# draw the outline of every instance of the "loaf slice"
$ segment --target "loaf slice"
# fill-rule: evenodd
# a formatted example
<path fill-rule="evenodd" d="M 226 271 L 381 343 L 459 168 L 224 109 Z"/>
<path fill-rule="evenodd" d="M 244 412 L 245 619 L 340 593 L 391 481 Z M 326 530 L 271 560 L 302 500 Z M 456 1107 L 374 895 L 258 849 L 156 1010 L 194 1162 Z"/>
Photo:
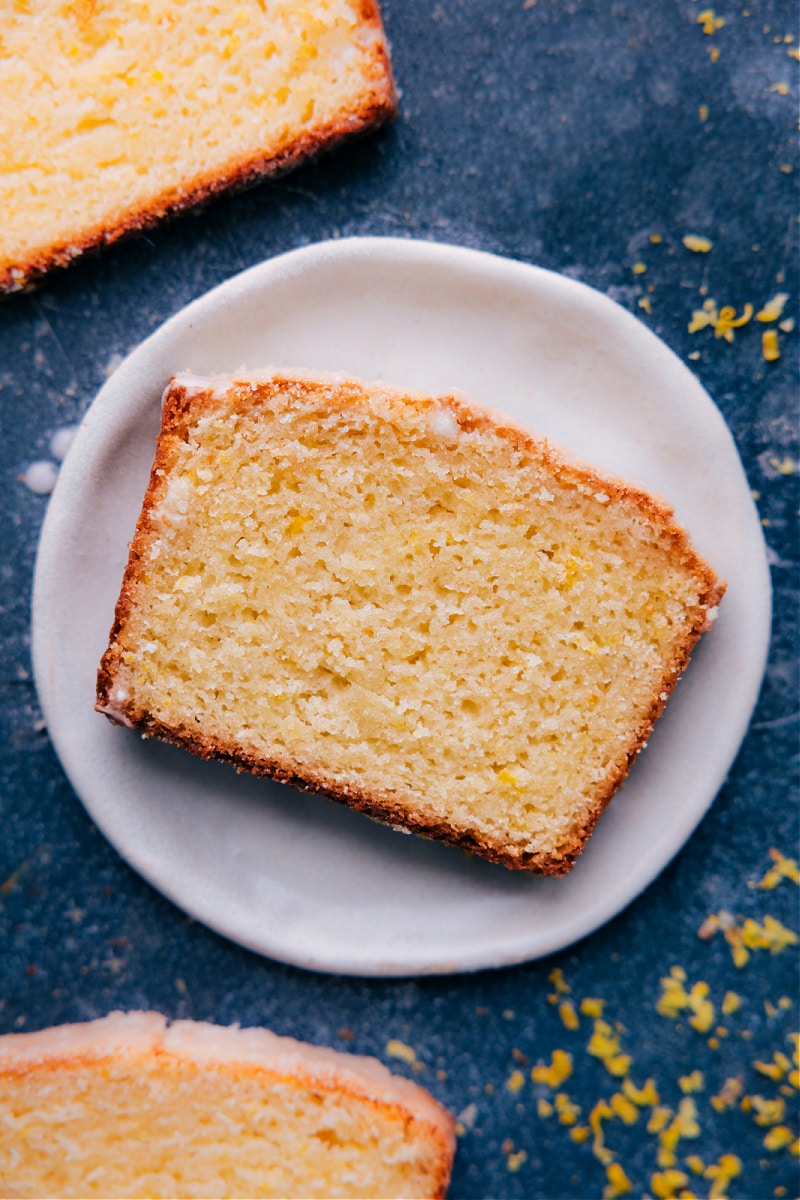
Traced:
<path fill-rule="evenodd" d="M 521 429 L 452 395 L 438 399 L 340 377 L 278 374 L 214 379 L 179 376 L 167 388 L 155 461 L 98 680 L 97 708 L 115 721 L 259 774 L 329 795 L 386 822 L 450 842 L 510 866 L 552 874 L 567 872 L 646 739 L 702 630 L 712 623 L 723 588 L 659 499 L 570 462 Z"/>
<path fill-rule="evenodd" d="M 300 1197 L 441 1198 L 447 1189 L 454 1151 L 454 1119 L 422 1087 L 392 1074 L 376 1060 L 334 1052 L 255 1029 L 226 1028 L 183 1020 L 168 1025 L 159 1013 L 116 1013 L 98 1021 L 0 1037 L 0 1186 L 5 1197 L 154 1198 Z"/>
<path fill-rule="evenodd" d="M 396 102 L 377 0 L 239 0 L 238 4 L 195 0 L 38 0 L 4 5 L 0 43 L 0 292 L 17 290 L 49 268 L 207 198 L 230 185 L 240 185 L 285 168 L 344 137 L 379 125 L 395 113 Z"/>

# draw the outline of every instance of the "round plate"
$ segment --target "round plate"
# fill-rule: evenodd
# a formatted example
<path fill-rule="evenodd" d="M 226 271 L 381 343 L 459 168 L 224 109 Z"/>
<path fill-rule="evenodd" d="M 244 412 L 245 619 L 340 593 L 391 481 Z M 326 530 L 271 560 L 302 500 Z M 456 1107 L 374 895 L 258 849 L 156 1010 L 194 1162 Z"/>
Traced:
<path fill-rule="evenodd" d="M 168 321 L 120 366 L 89 409 L 62 469 L 42 533 L 34 591 L 34 660 L 37 683 L 50 734 L 72 785 L 105 835 L 136 870 L 188 913 L 235 941 L 267 955 L 315 970 L 379 976 L 471 970 L 528 960 L 561 949 L 608 921 L 652 881 L 688 838 L 720 788 L 747 727 L 762 676 L 769 636 L 770 590 L 761 529 L 733 439 L 711 400 L 683 363 L 635 318 L 593 289 L 547 271 L 470 250 L 406 240 L 363 238 L 312 245 L 265 262 L 224 283 Z M 624 787 L 607 810 L 576 868 L 564 879 L 543 879 L 509 871 L 440 845 L 399 834 L 328 801 L 244 775 L 118 728 L 93 711 L 95 681 L 153 454 L 163 389 L 171 374 L 188 368 L 203 375 L 267 365 L 346 373 L 434 393 L 458 389 L 594 463 L 666 497 L 701 552 L 730 586 L 713 631 L 706 636 Z"/>

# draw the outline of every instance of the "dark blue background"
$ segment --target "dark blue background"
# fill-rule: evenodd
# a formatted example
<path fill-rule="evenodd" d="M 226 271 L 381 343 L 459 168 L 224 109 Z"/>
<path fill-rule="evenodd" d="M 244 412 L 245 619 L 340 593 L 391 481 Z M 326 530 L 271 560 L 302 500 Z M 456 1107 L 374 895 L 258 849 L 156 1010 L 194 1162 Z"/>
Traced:
<path fill-rule="evenodd" d="M 680 0 L 494 0 L 452 0 L 447 4 L 386 0 L 384 14 L 402 99 L 395 125 L 281 179 L 232 196 L 57 273 L 36 291 L 0 304 L 0 410 L 2 414 L 2 777 L 0 868 L 0 1031 L 26 1030 L 140 1006 L 211 1021 L 265 1024 L 280 1033 L 383 1057 L 390 1037 L 412 1045 L 424 1067 L 415 1076 L 457 1113 L 474 1104 L 459 1146 L 451 1194 L 456 1197 L 600 1197 L 608 1180 L 589 1142 L 577 1146 L 555 1116 L 540 1118 L 535 1100 L 552 1094 L 531 1080 L 528 1068 L 560 1046 L 574 1055 L 575 1074 L 561 1089 L 587 1112 L 619 1085 L 586 1050 L 593 1021 L 568 1032 L 548 998 L 552 968 L 561 967 L 573 998 L 602 997 L 638 1084 L 654 1077 L 664 1103 L 674 1109 L 681 1097 L 679 1077 L 699 1068 L 705 1087 L 696 1096 L 701 1135 L 679 1143 L 677 1157 L 693 1195 L 707 1196 L 712 1183 L 684 1165 L 688 1154 L 713 1164 L 725 1152 L 739 1155 L 743 1168 L 729 1194 L 754 1200 L 796 1192 L 797 1159 L 762 1146 L 767 1129 L 738 1105 L 719 1114 L 710 1102 L 726 1078 L 740 1076 L 745 1094 L 782 1095 L 752 1064 L 790 1050 L 787 1034 L 798 1026 L 796 950 L 758 951 L 738 970 L 722 937 L 698 938 L 704 919 L 722 910 L 797 927 L 797 888 L 788 880 L 772 891 L 748 887 L 768 870 L 770 846 L 797 857 L 797 332 L 781 335 L 781 360 L 766 364 L 755 320 L 732 343 L 686 329 L 704 287 L 721 304 L 761 306 L 779 290 L 792 294 L 784 316 L 797 311 L 797 209 L 795 5 L 775 0 L 722 4 L 725 24 L 709 37 L 696 20 L 704 5 Z M 51 433 L 80 418 L 114 362 L 184 304 L 243 267 L 310 241 L 359 233 L 421 237 L 474 246 L 567 273 L 611 295 L 663 337 L 695 369 L 732 428 L 763 518 L 775 592 L 774 634 L 768 672 L 753 723 L 731 775 L 697 834 L 649 891 L 604 930 L 550 961 L 468 977 L 381 982 L 314 976 L 258 958 L 192 922 L 132 873 L 91 824 L 60 769 L 40 718 L 29 662 L 29 600 L 37 537 L 46 504 L 19 480 L 31 460 L 48 457 Z M 662 979 L 675 964 L 685 968 L 689 985 L 704 979 L 726 1033 L 714 1049 L 704 1033 L 656 1014 Z M 643 1113 L 635 1125 L 606 1121 L 606 1139 L 631 1180 L 633 1196 L 651 1194 L 658 1143 Z M 693 255 L 681 245 L 686 232 L 710 236 L 712 252 Z M 727 989 L 744 1000 L 738 1013 L 721 1018 L 718 1007 Z M 797 1131 L 796 1091 L 782 1121 Z M 526 1082 L 516 1094 L 505 1083 L 519 1066 Z M 528 1155 L 515 1172 L 508 1157 L 521 1149 Z"/>

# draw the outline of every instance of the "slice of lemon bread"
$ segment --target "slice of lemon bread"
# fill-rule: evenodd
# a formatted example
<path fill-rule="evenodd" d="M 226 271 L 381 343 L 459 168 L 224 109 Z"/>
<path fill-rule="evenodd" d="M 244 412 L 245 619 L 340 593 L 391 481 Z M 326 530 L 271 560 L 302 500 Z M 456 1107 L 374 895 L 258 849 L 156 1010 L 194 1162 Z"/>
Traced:
<path fill-rule="evenodd" d="M 167 389 L 155 462 L 98 680 L 97 708 L 116 721 L 253 772 L 329 795 L 386 822 L 448 841 L 507 865 L 554 874 L 567 872 L 646 739 L 699 636 L 713 619 L 723 589 L 661 500 L 560 457 L 550 446 L 497 416 L 452 396 L 434 398 L 344 378 L 277 374 L 212 380 L 180 375 Z"/>
<path fill-rule="evenodd" d="M 0 1185 L 3 1196 L 104 1198 L 293 1197 L 442 1198 L 446 1193 L 454 1151 L 454 1120 L 422 1087 L 392 1074 L 376 1060 L 335 1052 L 273 1035 L 266 1031 L 179 1021 L 169 1025 L 159 1013 L 115 1013 L 98 1021 L 0 1037 Z"/>
<path fill-rule="evenodd" d="M 66 263 L 81 252 L 203 200 L 230 185 L 243 184 L 290 165 L 345 136 L 376 126 L 394 114 L 396 102 L 377 0 L 238 0 L 237 4 L 206 0 L 42 0 L 35 1 L 4 4 L 0 41 L 0 291 L 18 289 L 53 265 Z"/>

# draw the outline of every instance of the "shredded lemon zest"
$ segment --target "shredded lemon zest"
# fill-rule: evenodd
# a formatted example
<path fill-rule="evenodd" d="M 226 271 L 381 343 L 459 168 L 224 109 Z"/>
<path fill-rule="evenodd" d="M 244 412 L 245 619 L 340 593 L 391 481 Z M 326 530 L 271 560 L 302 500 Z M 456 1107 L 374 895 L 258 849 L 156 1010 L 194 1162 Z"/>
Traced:
<path fill-rule="evenodd" d="M 621 1092 L 617 1092 L 612 1095 L 609 1102 L 614 1115 L 621 1119 L 625 1124 L 630 1125 L 634 1124 L 639 1118 L 639 1112 L 635 1104 Z"/>
<path fill-rule="evenodd" d="M 762 337 L 762 355 L 765 361 L 770 362 L 777 361 L 781 356 L 778 335 L 774 329 L 764 330 Z"/>
<path fill-rule="evenodd" d="M 697 1120 L 697 1108 L 693 1098 L 686 1096 L 681 1099 L 676 1115 L 673 1119 L 659 1135 L 659 1147 L 657 1155 L 657 1162 L 660 1167 L 673 1167 L 676 1162 L 676 1149 L 678 1141 L 682 1138 L 697 1138 L 700 1134 L 701 1130 Z"/>
<path fill-rule="evenodd" d="M 761 310 L 756 313 L 756 320 L 766 323 L 776 321 L 782 316 L 786 303 L 789 298 L 789 293 L 778 293 L 768 301 Z M 774 853 L 770 850 L 770 854 Z"/>
<path fill-rule="evenodd" d="M 689 1180 L 685 1173 L 676 1169 L 671 1169 L 663 1172 L 656 1172 L 652 1175 L 650 1186 L 654 1196 L 660 1200 L 672 1200 L 677 1195 L 678 1190 L 688 1186 Z"/>
<path fill-rule="evenodd" d="M 599 998 L 585 997 L 580 1004 L 580 1011 L 582 1015 L 592 1018 L 602 1018 L 605 1001 Z"/>
<path fill-rule="evenodd" d="M 679 1085 L 682 1091 L 687 1094 L 703 1090 L 704 1086 L 704 1078 L 703 1073 L 699 1070 L 695 1070 L 689 1074 L 679 1077 Z"/>
<path fill-rule="evenodd" d="M 765 1148 L 771 1151 L 775 1151 L 780 1150 L 790 1145 L 793 1139 L 792 1131 L 788 1127 L 781 1125 L 776 1125 L 768 1131 L 763 1140 L 763 1144 Z"/>
<path fill-rule="evenodd" d="M 715 1012 L 714 1005 L 708 998 L 710 990 L 709 985 L 704 981 L 697 981 L 688 992 L 684 986 L 685 974 L 682 969 L 673 967 L 669 976 L 661 979 L 663 991 L 655 1009 L 662 1016 L 675 1019 L 685 1010 L 690 1010 L 689 1023 L 698 1032 L 708 1032 L 714 1024 Z"/>
<path fill-rule="evenodd" d="M 544 1084 L 552 1088 L 556 1089 L 572 1075 L 573 1069 L 573 1060 L 570 1054 L 560 1049 L 553 1050 L 549 1067 L 542 1064 L 533 1067 L 531 1071 L 532 1082 Z"/>
<path fill-rule="evenodd" d="M 602 1121 L 613 1117 L 612 1111 L 605 1100 L 601 1099 L 594 1106 L 589 1115 L 589 1125 L 593 1135 L 592 1151 L 603 1165 L 609 1165 L 613 1159 L 612 1151 L 604 1143 L 604 1131 L 602 1127 Z"/>
<path fill-rule="evenodd" d="M 606 1169 L 608 1184 L 603 1190 L 602 1196 L 604 1200 L 614 1200 L 618 1197 L 628 1194 L 632 1189 L 632 1184 L 621 1165 L 617 1163 L 610 1163 Z"/>
<path fill-rule="evenodd" d="M 725 18 L 716 16 L 713 9 L 710 8 L 702 11 L 697 17 L 696 23 L 701 25 L 703 33 L 710 36 L 725 25 Z"/>
<path fill-rule="evenodd" d="M 516 1152 L 509 1153 L 506 1160 L 507 1170 L 511 1173 L 516 1173 L 527 1159 L 527 1152 L 523 1149 Z"/>
<path fill-rule="evenodd" d="M 713 243 L 709 238 L 699 235 L 688 234 L 682 238 L 682 242 L 685 247 L 691 251 L 697 253 L 707 253 L 713 248 Z"/>
<path fill-rule="evenodd" d="M 693 310 L 692 319 L 688 326 L 688 332 L 693 333 L 707 327 L 714 328 L 715 337 L 724 339 L 731 344 L 734 340 L 734 330 L 746 324 L 752 319 L 754 311 L 753 305 L 748 303 L 744 305 L 741 316 L 737 317 L 735 308 L 728 306 L 718 307 L 715 299 L 709 298 L 703 302 L 702 310 Z"/>
<path fill-rule="evenodd" d="M 598 1019 L 594 1023 L 594 1030 L 587 1047 L 587 1052 L 592 1056 L 601 1060 L 608 1071 L 612 1076 L 619 1077 L 627 1075 L 632 1060 L 631 1056 L 620 1053 L 619 1037 L 605 1021 Z"/>
<path fill-rule="evenodd" d="M 720 1200 L 727 1195 L 727 1188 L 732 1179 L 739 1175 L 742 1169 L 742 1162 L 736 1155 L 726 1154 L 721 1156 L 717 1163 L 709 1165 L 704 1172 L 704 1177 L 713 1181 L 709 1194 L 709 1200 Z"/>
<path fill-rule="evenodd" d="M 637 1089 L 630 1078 L 626 1077 L 623 1081 L 622 1090 L 627 1098 L 640 1107 L 648 1106 L 653 1107 L 659 1103 L 660 1098 L 653 1079 L 648 1079 L 642 1089 Z"/>
<path fill-rule="evenodd" d="M 727 991 L 722 1001 L 721 1008 L 723 1015 L 730 1016 L 741 1008 L 742 1001 L 739 995 L 732 991 Z"/>
<path fill-rule="evenodd" d="M 387 1056 L 397 1059 L 411 1065 L 417 1062 L 417 1057 L 414 1049 L 405 1043 L 397 1039 L 392 1039 L 387 1042 L 385 1050 Z"/>
<path fill-rule="evenodd" d="M 558 1115 L 559 1122 L 563 1125 L 574 1125 L 582 1110 L 580 1106 L 572 1102 L 566 1093 L 558 1093 L 555 1097 L 555 1109 Z"/>
<path fill-rule="evenodd" d="M 563 971 L 559 968 L 554 968 L 548 976 L 548 980 L 553 986 L 558 994 L 569 994 L 571 989 L 564 979 Z"/>
<path fill-rule="evenodd" d="M 754 1112 L 754 1120 L 756 1124 L 763 1126 L 772 1126 L 780 1124 L 785 1119 L 786 1111 L 786 1104 L 783 1097 L 777 1097 L 772 1099 L 763 1097 L 759 1095 L 751 1095 L 750 1100 L 750 1111 Z"/>
<path fill-rule="evenodd" d="M 517 1094 L 523 1087 L 525 1083 L 525 1075 L 518 1069 L 514 1069 L 506 1082 L 506 1089 L 513 1094 Z"/>
<path fill-rule="evenodd" d="M 567 1030 L 574 1031 L 580 1028 L 580 1022 L 577 1013 L 572 1002 L 567 1000 L 560 1003 L 558 1007 L 559 1017 Z"/>

